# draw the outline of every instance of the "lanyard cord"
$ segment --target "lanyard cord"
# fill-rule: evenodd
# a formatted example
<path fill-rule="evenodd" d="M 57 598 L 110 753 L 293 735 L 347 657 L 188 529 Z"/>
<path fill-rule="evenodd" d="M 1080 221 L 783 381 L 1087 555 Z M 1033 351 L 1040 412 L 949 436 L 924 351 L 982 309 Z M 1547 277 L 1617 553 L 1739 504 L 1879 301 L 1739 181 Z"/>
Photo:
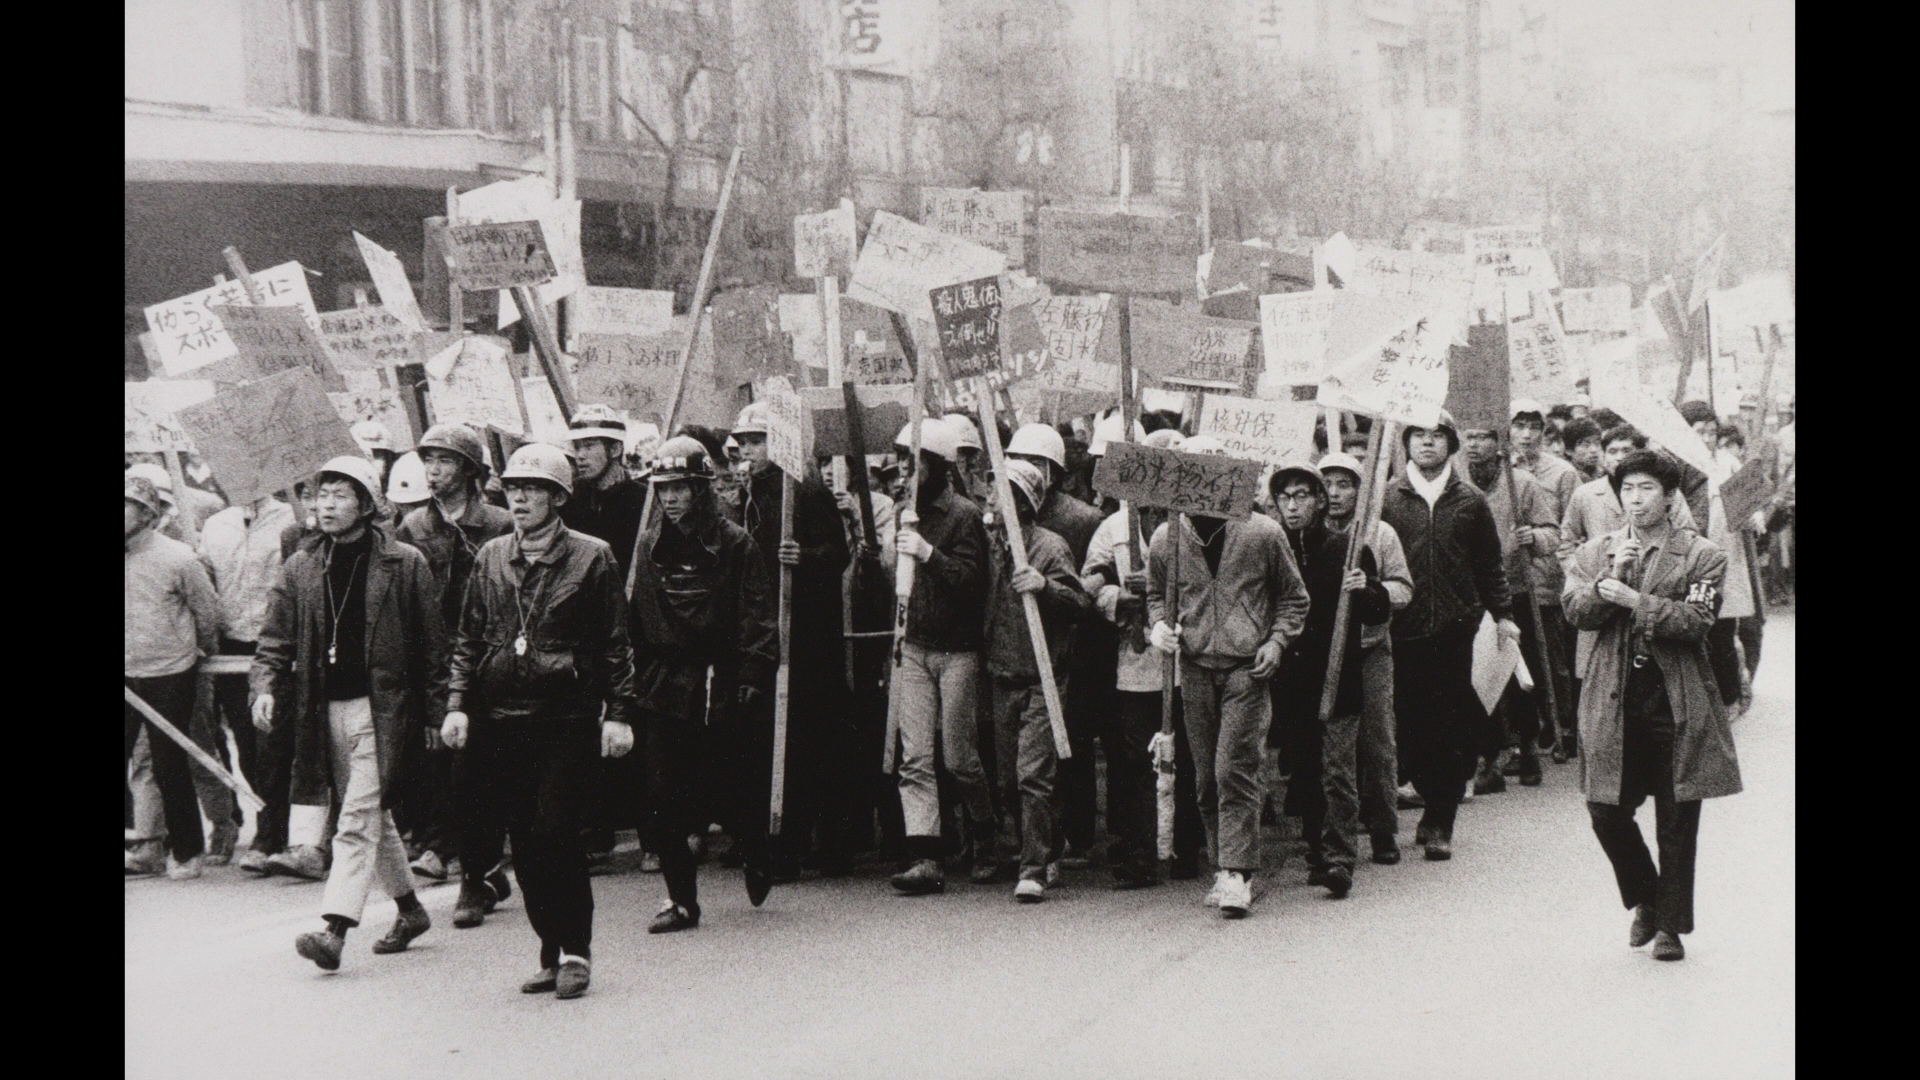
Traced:
<path fill-rule="evenodd" d="M 329 665 L 336 663 L 339 624 L 344 613 L 344 600 L 350 597 L 354 580 L 365 557 L 365 553 L 356 556 L 342 596 L 337 598 L 334 593 L 330 573 L 333 556 L 337 546 L 330 541 L 323 571 L 323 577 L 329 604 L 330 632 L 328 651 Z"/>
<path fill-rule="evenodd" d="M 523 603 L 523 587 L 525 574 L 531 572 L 536 564 L 530 560 L 527 569 L 522 575 L 521 580 L 513 585 L 513 595 L 519 620 L 519 640 L 524 641 L 528 639 L 529 620 L 527 607 Z M 533 599 L 532 612 L 537 617 L 541 612 L 545 594 L 551 579 L 551 573 L 542 573 L 542 579 Z"/>

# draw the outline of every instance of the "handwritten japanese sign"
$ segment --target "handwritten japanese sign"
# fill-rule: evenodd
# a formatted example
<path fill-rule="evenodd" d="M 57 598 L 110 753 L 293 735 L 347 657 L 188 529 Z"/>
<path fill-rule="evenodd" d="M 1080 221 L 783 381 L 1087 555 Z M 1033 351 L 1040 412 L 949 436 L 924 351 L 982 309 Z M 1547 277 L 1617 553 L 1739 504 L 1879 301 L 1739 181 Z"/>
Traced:
<path fill-rule="evenodd" d="M 1020 191 L 987 191 L 932 187 L 922 187 L 920 224 L 1003 252 L 1011 266 L 1023 266 L 1025 262 L 1025 212 L 1027 193 Z"/>
<path fill-rule="evenodd" d="M 849 298 L 926 321 L 933 321 L 928 294 L 938 287 L 997 274 L 1005 270 L 1005 256 L 997 251 L 935 230 L 884 211 L 876 211 L 846 293 Z"/>
<path fill-rule="evenodd" d="M 575 344 L 576 365 L 573 376 L 579 401 L 605 403 L 641 420 L 665 427 L 680 359 L 693 324 L 690 315 L 675 316 L 667 333 L 655 335 L 580 335 Z M 707 315 L 689 364 L 677 423 L 726 424 L 733 420 L 736 395 L 733 387 L 722 387 L 717 376 L 711 317 Z"/>
<path fill-rule="evenodd" d="M 1250 459 L 1269 465 L 1310 462 L 1314 450 L 1313 432 L 1320 410 L 1310 402 L 1274 401 L 1211 393 L 1205 395 L 1197 433 L 1220 439 L 1230 456 Z"/>
<path fill-rule="evenodd" d="M 247 305 L 251 302 L 241 282 L 230 281 L 145 308 L 144 313 L 162 366 L 169 375 L 177 377 L 213 362 L 236 356 L 237 350 L 213 307 L 220 305 Z M 297 306 L 307 317 L 310 325 L 317 327 L 317 313 L 306 283 L 305 273 L 298 262 L 287 262 L 253 274 L 256 285 L 265 293 L 265 306 Z"/>
<path fill-rule="evenodd" d="M 1326 367 L 1326 346 L 1337 294 L 1333 289 L 1264 295 L 1260 297 L 1261 339 L 1268 380 L 1277 385 L 1296 385 L 1316 382 Z"/>
<path fill-rule="evenodd" d="M 587 286 L 575 297 L 570 314 L 570 334 L 657 334 L 669 332 L 672 326 L 674 293 L 670 291 Z"/>
<path fill-rule="evenodd" d="M 888 315 L 878 308 L 841 297 L 842 346 L 845 352 L 842 369 L 843 381 L 859 384 L 892 384 L 913 382 L 913 371 Z"/>
<path fill-rule="evenodd" d="M 949 381 L 976 377 L 1000 366 L 1002 303 L 998 275 L 929 290 L 935 328 L 938 333 L 942 364 Z"/>
<path fill-rule="evenodd" d="M 1149 298 L 1134 297 L 1130 299 L 1132 310 L 1132 357 L 1135 368 L 1170 385 L 1207 387 L 1230 390 L 1250 390 L 1255 376 L 1253 334 L 1259 324 L 1204 315 L 1197 303 L 1178 305 Z"/>
<path fill-rule="evenodd" d="M 1534 292 L 1530 311 L 1510 307 L 1507 329 L 1512 392 L 1515 396 L 1551 403 L 1569 400 L 1574 392 L 1573 377 L 1558 318 L 1550 300 L 1544 292 Z"/>
<path fill-rule="evenodd" d="M 382 305 L 320 314 L 320 338 L 335 368 L 343 374 L 352 370 L 369 370 L 387 366 L 419 362 L 413 338 L 405 323 Z"/>
<path fill-rule="evenodd" d="M 776 376 L 766 379 L 763 386 L 767 408 L 767 447 L 770 460 L 797 482 L 805 478 L 812 458 L 811 413 L 786 377 Z"/>
<path fill-rule="evenodd" d="M 397 255 L 355 231 L 353 235 L 372 282 L 380 297 L 382 306 L 410 333 L 422 333 L 428 329 L 402 262 Z"/>
<path fill-rule="evenodd" d="M 554 276 L 535 290 L 540 304 L 549 305 L 564 297 L 575 295 L 587 285 L 580 238 L 581 204 L 579 199 L 563 200 L 553 198 L 548 177 L 533 175 L 486 185 L 458 196 L 456 224 L 538 222 L 554 269 Z M 499 294 L 497 326 L 504 328 L 520 317 L 510 293 L 504 290 Z"/>
<path fill-rule="evenodd" d="M 1560 281 L 1539 227 L 1506 226 L 1465 230 L 1465 241 L 1468 257 L 1474 272 L 1471 305 L 1494 317 L 1482 321 L 1497 321 L 1504 290 L 1511 284 L 1519 284 L 1531 289 L 1545 291 L 1560 288 Z"/>
<path fill-rule="evenodd" d="M 1037 216 L 1038 273 L 1041 277 L 1064 284 L 1107 291 L 1148 293 L 1189 292 L 1194 286 L 1196 260 L 1200 253 L 1197 227 L 1190 215 L 1152 216 L 1133 214 L 1101 214 L 1042 207 Z"/>
<path fill-rule="evenodd" d="M 795 215 L 794 222 L 796 274 L 804 279 L 851 273 L 856 253 L 856 235 L 853 205 L 849 202 L 820 213 Z"/>
<path fill-rule="evenodd" d="M 202 368 L 203 374 L 218 381 L 243 381 L 267 376 L 295 367 L 303 367 L 313 371 L 327 389 L 341 389 L 343 385 L 324 346 L 301 312 L 291 307 L 263 307 L 215 305 L 214 309 L 236 348 L 235 358 Z"/>
<path fill-rule="evenodd" d="M 552 279 L 556 271 L 538 221 L 519 221 L 494 224 L 452 225 L 446 231 L 450 275 L 455 285 L 468 290 L 504 289 L 537 285 Z"/>
<path fill-rule="evenodd" d="M 149 380 L 125 383 L 125 451 L 145 453 L 192 450 L 191 441 L 175 419 L 175 413 L 180 409 L 209 399 L 215 394 L 215 383 L 204 380 Z"/>
<path fill-rule="evenodd" d="M 1228 390 L 1251 389 L 1257 324 L 1233 326 L 1216 325 L 1228 320 L 1214 320 L 1215 325 L 1201 326 L 1194 334 L 1183 362 L 1159 375 L 1162 384 Z"/>
<path fill-rule="evenodd" d="M 348 429 L 326 396 L 316 374 L 300 367 L 220 392 L 205 401 L 182 408 L 174 415 L 233 504 L 240 505 L 289 486 L 314 472 L 333 457 L 360 453 Z"/>
<path fill-rule="evenodd" d="M 1244 520 L 1252 513 L 1261 468 L 1258 462 L 1242 458 L 1191 454 L 1126 442 L 1110 442 L 1095 471 L 1094 486 L 1101 494 L 1124 500 L 1135 506 L 1160 507 L 1181 513 Z"/>
<path fill-rule="evenodd" d="M 1563 289 L 1560 296 L 1564 328 L 1568 332 L 1630 333 L 1633 329 L 1630 286 L 1623 283 L 1603 287 L 1580 289 Z"/>
<path fill-rule="evenodd" d="M 1378 349 L 1362 352 L 1343 362 L 1335 364 L 1320 382 L 1316 400 L 1323 407 L 1350 410 L 1397 423 L 1426 427 L 1435 425 L 1448 390 L 1448 347 L 1454 333 L 1452 317 L 1448 313 L 1434 312 Z"/>
<path fill-rule="evenodd" d="M 397 439 L 409 446 L 416 440 L 410 418 L 395 389 L 386 382 L 381 371 L 372 369 L 350 369 L 341 373 L 347 388 L 343 391 L 328 391 L 327 396 L 342 420 L 350 426 L 368 420 L 379 421 Z"/>
<path fill-rule="evenodd" d="M 1049 363 L 1035 373 L 1035 385 L 1059 391 L 1083 389 L 1111 395 L 1119 392 L 1119 356 L 1117 319 L 1109 318 L 1113 299 L 1108 293 L 1089 296 L 1051 296 L 1033 305 L 1033 311 L 1046 342 Z"/>
<path fill-rule="evenodd" d="M 437 421 L 461 421 L 477 429 L 490 425 L 515 434 L 525 434 L 507 343 L 503 339 L 477 335 L 463 338 L 427 361 L 428 390 Z"/>

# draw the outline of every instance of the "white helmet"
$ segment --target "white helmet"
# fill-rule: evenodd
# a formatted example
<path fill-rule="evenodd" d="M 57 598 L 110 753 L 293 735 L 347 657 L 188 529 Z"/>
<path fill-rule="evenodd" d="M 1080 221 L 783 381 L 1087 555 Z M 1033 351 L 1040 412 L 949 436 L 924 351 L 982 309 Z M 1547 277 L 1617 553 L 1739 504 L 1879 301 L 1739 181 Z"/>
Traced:
<path fill-rule="evenodd" d="M 970 417 L 962 413 L 950 413 L 941 418 L 942 422 L 952 428 L 956 435 L 958 448 L 971 448 L 977 451 L 983 449 L 979 429 Z"/>
<path fill-rule="evenodd" d="M 126 468 L 126 476 L 143 478 L 151 483 L 161 502 L 170 508 L 176 504 L 170 475 L 166 469 L 150 462 L 141 462 Z"/>
<path fill-rule="evenodd" d="M 609 406 L 595 403 L 582 406 L 575 414 L 569 424 L 568 438 L 570 442 L 597 438 L 611 440 L 620 444 L 621 452 L 625 451 L 627 432 L 627 422 Z"/>
<path fill-rule="evenodd" d="M 952 427 L 939 418 L 928 416 L 921 421 L 921 450 L 934 454 L 949 462 L 956 461 L 959 441 Z M 895 441 L 897 447 L 911 449 L 912 425 L 910 421 L 907 426 L 902 428 Z"/>
<path fill-rule="evenodd" d="M 537 442 L 524 445 L 514 452 L 501 476 L 503 482 L 519 479 L 538 480 L 553 484 L 570 496 L 573 489 L 574 467 L 567 454 L 555 445 Z"/>
<path fill-rule="evenodd" d="M 1226 446 L 1216 438 L 1204 435 L 1197 435 L 1183 441 L 1177 448 L 1186 453 L 1226 456 Z"/>
<path fill-rule="evenodd" d="M 1147 446 L 1163 449 L 1177 449 L 1182 448 L 1185 441 L 1185 435 L 1176 428 L 1161 428 L 1147 435 L 1141 441 Z"/>
<path fill-rule="evenodd" d="M 1029 506 L 1037 513 L 1042 504 L 1041 491 L 1044 481 L 1038 467 L 1027 461 L 1015 459 L 1006 462 L 1007 478 L 1012 486 L 1026 497 Z"/>
<path fill-rule="evenodd" d="M 1062 470 L 1066 469 L 1064 440 L 1054 428 L 1045 424 L 1031 423 L 1022 426 L 1015 432 L 1006 449 L 1007 453 L 1041 457 L 1052 462 Z"/>
<path fill-rule="evenodd" d="M 768 408 L 765 402 L 756 401 L 748 404 L 740 411 L 730 433 L 730 437 L 736 437 L 743 434 L 758 434 L 764 436 L 769 432 L 766 417 Z"/>
<path fill-rule="evenodd" d="M 1350 472 L 1353 476 L 1356 484 L 1360 483 L 1365 475 L 1362 464 L 1357 458 L 1343 452 L 1333 452 L 1322 457 L 1317 464 L 1318 471 L 1324 476 L 1329 470 L 1338 469 Z"/>
<path fill-rule="evenodd" d="M 430 499 L 431 493 L 422 461 L 417 451 L 410 451 L 397 458 L 390 470 L 387 488 L 387 499 L 397 505 L 416 505 Z"/>
<path fill-rule="evenodd" d="M 350 430 L 350 434 L 364 455 L 370 456 L 376 450 L 383 450 L 395 453 L 399 452 L 394 440 L 387 427 L 379 421 L 369 419 L 353 424 Z"/>
<path fill-rule="evenodd" d="M 1104 456 L 1109 442 L 1121 440 L 1122 422 L 1119 414 L 1115 412 L 1094 424 L 1088 452 L 1092 456 Z M 1136 419 L 1132 441 L 1136 443 L 1144 443 L 1147 433 Z"/>
<path fill-rule="evenodd" d="M 367 457 L 344 455 L 329 460 L 318 472 L 319 479 L 323 481 L 332 475 L 349 480 L 357 486 L 365 497 L 363 501 L 367 513 L 379 512 L 382 490 L 378 466 Z"/>

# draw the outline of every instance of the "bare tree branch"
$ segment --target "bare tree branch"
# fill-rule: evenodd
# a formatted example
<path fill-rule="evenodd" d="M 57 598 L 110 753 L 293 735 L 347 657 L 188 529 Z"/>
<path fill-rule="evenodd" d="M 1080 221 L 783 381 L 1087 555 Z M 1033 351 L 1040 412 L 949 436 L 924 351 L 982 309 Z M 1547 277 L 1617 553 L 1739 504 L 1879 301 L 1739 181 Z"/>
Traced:
<path fill-rule="evenodd" d="M 639 111 L 630 101 L 623 97 L 617 97 L 618 102 L 626 108 L 636 121 L 654 140 L 664 152 L 671 153 L 672 149 L 655 128 Z"/>

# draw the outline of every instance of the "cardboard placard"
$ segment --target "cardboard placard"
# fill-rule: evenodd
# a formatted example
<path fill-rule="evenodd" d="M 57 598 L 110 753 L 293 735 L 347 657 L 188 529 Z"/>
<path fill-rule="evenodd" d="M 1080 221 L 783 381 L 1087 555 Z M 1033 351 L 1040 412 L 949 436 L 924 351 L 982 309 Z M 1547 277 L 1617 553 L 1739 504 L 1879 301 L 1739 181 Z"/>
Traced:
<path fill-rule="evenodd" d="M 1105 293 L 1088 296 L 1050 296 L 1033 305 L 1032 311 L 1046 345 L 1048 363 L 1034 374 L 1032 385 L 1058 391 L 1093 390 L 1110 397 L 1119 391 L 1119 339 L 1117 318 L 1111 317 L 1113 297 Z"/>
<path fill-rule="evenodd" d="M 1595 407 L 1611 408 L 1655 443 L 1718 482 L 1728 477 L 1730 471 L 1686 422 L 1674 404 L 1662 391 L 1642 384 L 1639 378 L 1637 338 L 1632 336 L 1594 344 L 1589 389 Z"/>
<path fill-rule="evenodd" d="M 569 336 L 584 334 L 616 334 L 639 335 L 669 333 L 672 327 L 674 295 L 673 291 L 586 286 L 574 298 L 570 312 Z"/>
<path fill-rule="evenodd" d="M 320 313 L 320 339 L 335 368 L 343 374 L 356 370 L 373 370 L 394 365 L 422 362 L 415 345 L 416 340 L 404 321 L 382 306 L 376 305 L 361 309 Z"/>
<path fill-rule="evenodd" d="M 727 291 L 714 296 L 711 306 L 716 364 L 723 382 L 739 385 L 791 372 L 794 362 L 790 340 L 780 327 L 777 285 L 757 285 Z"/>
<path fill-rule="evenodd" d="M 1252 334 L 1258 324 L 1206 316 L 1197 303 L 1178 305 L 1152 298 L 1132 297 L 1132 357 L 1135 369 L 1171 385 L 1194 386 L 1234 391 L 1251 389 L 1250 380 L 1254 378 Z"/>
<path fill-rule="evenodd" d="M 850 274 L 854 263 L 857 240 L 853 204 L 844 201 L 839 207 L 819 213 L 796 215 L 794 219 L 794 257 L 797 276 L 805 278 Z"/>
<path fill-rule="evenodd" d="M 977 377 L 1001 366 L 1001 330 L 1002 308 L 1000 279 L 996 275 L 931 289 L 929 297 L 939 343 L 941 363 L 948 381 Z"/>
<path fill-rule="evenodd" d="M 1241 520 L 1251 516 L 1262 466 L 1248 459 L 1186 453 L 1127 442 L 1111 442 L 1095 470 L 1094 488 L 1101 493 L 1140 506 L 1165 508 L 1175 512 Z"/>
<path fill-rule="evenodd" d="M 449 226 L 446 235 L 449 270 L 453 283 L 463 289 L 475 291 L 539 285 L 554 278 L 555 268 L 538 220 Z"/>
<path fill-rule="evenodd" d="M 692 326 L 691 316 L 674 316 L 671 331 L 658 335 L 581 335 L 576 341 L 575 354 L 579 360 L 572 374 L 580 403 L 601 403 L 626 411 L 636 419 L 664 427 L 681 354 Z M 738 390 L 720 385 L 716 374 L 711 318 L 708 314 L 688 365 L 686 383 L 677 422 L 681 424 L 730 424 L 737 410 Z"/>
<path fill-rule="evenodd" d="M 1218 438 L 1232 457 L 1249 459 L 1271 466 L 1312 463 L 1314 454 L 1313 433 L 1320 411 L 1314 404 L 1302 402 L 1264 400 L 1224 394 L 1207 393 L 1204 397 L 1197 430 L 1199 434 Z"/>
<path fill-rule="evenodd" d="M 289 486 L 316 471 L 332 457 L 360 454 L 347 427 L 328 400 L 317 376 L 309 369 L 297 368 L 222 391 L 205 401 L 182 408 L 174 415 L 233 505 L 242 505 Z"/>
<path fill-rule="evenodd" d="M 191 441 L 174 416 L 179 409 L 211 399 L 215 392 L 215 383 L 205 380 L 156 380 L 125 382 L 125 450 L 129 453 L 152 453 L 193 450 Z"/>
<path fill-rule="evenodd" d="M 1262 348 L 1266 367 L 1264 380 L 1273 385 L 1297 385 L 1317 382 L 1327 366 L 1327 342 L 1339 293 L 1329 289 L 1263 295 L 1259 297 Z"/>
<path fill-rule="evenodd" d="M 425 333 L 428 328 L 402 262 L 397 254 L 379 245 L 356 231 L 353 236 L 383 308 L 410 333 Z"/>
<path fill-rule="evenodd" d="M 201 373 L 217 381 L 248 381 L 299 366 L 313 371 L 329 391 L 345 387 L 318 335 L 298 310 L 290 307 L 214 306 L 216 312 L 237 350 L 232 359 L 208 366 Z"/>
<path fill-rule="evenodd" d="M 1549 405 L 1569 401 L 1575 392 L 1574 378 L 1557 315 L 1550 299 L 1544 292 L 1533 292 L 1529 309 L 1524 312 L 1510 306 L 1507 330 L 1513 397 L 1532 399 Z"/>
<path fill-rule="evenodd" d="M 1482 313 L 1481 321 L 1499 321 L 1505 290 L 1510 285 L 1523 285 L 1532 290 L 1549 291 L 1559 288 L 1561 284 L 1539 226 L 1501 226 L 1466 230 L 1465 243 L 1474 274 L 1471 305 Z"/>
<path fill-rule="evenodd" d="M 1459 431 L 1474 429 L 1505 431 L 1509 423 L 1509 406 L 1512 398 L 1507 336 L 1502 328 L 1491 326 L 1474 326 L 1469 329 L 1469 344 L 1464 347 L 1453 345 L 1449 351 L 1448 389 L 1445 404 Z"/>
<path fill-rule="evenodd" d="M 1560 294 L 1563 328 L 1568 333 L 1583 332 L 1630 333 L 1633 329 L 1631 306 L 1631 287 L 1625 283 L 1600 287 L 1581 289 L 1563 289 Z"/>
<path fill-rule="evenodd" d="M 1028 192 L 922 187 L 920 223 L 943 233 L 961 238 L 1001 252 L 1007 257 L 1009 266 L 1023 266 L 1026 260 L 1025 229 Z"/>
<path fill-rule="evenodd" d="M 769 459 L 796 482 L 804 480 L 813 457 L 811 430 L 811 413 L 786 377 L 775 376 L 765 380 L 763 400 L 766 404 L 767 444 Z"/>
<path fill-rule="evenodd" d="M 1255 369 L 1258 324 L 1220 325 L 1231 320 L 1210 320 L 1210 324 L 1197 329 L 1184 360 L 1159 376 L 1162 384 L 1229 391 L 1246 389 L 1251 390 L 1259 372 Z"/>
<path fill-rule="evenodd" d="M 1053 282 L 1112 292 L 1189 294 L 1194 284 L 1196 261 L 1200 253 L 1198 230 L 1191 215 L 1151 216 L 1136 214 L 1098 214 L 1042 206 L 1037 215 L 1038 276 Z"/>
<path fill-rule="evenodd" d="M 1453 320 L 1447 313 L 1434 312 L 1378 349 L 1364 351 L 1332 367 L 1319 385 L 1315 400 L 1323 407 L 1364 413 L 1377 419 L 1424 427 L 1434 426 L 1448 391 L 1448 348 L 1454 333 Z"/>
<path fill-rule="evenodd" d="M 892 448 L 894 437 L 909 423 L 909 406 L 912 397 L 911 386 L 856 386 L 856 396 L 861 406 L 865 447 L 853 448 L 846 418 L 843 389 L 838 387 L 802 387 L 797 392 L 809 411 L 814 453 L 819 455 L 842 456 L 851 454 L 884 453 Z"/>
<path fill-rule="evenodd" d="M 569 429 L 567 418 L 560 407 L 547 378 L 542 374 L 521 378 L 522 398 L 526 405 L 530 436 L 535 439 L 558 442 L 568 441 Z M 530 357 L 515 356 L 514 361 L 515 370 L 538 369 L 538 362 Z"/>
<path fill-rule="evenodd" d="M 876 211 L 846 292 L 846 297 L 928 322 L 934 320 L 928 294 L 939 287 L 1001 273 L 1005 268 L 1005 256 L 996 250 L 939 232 L 885 211 Z"/>
<path fill-rule="evenodd" d="M 240 281 L 229 281 L 143 309 L 161 363 L 167 374 L 175 378 L 214 362 L 235 356 L 238 351 L 213 307 L 217 305 L 240 306 L 250 305 L 249 297 Z M 257 286 L 265 293 L 265 307 L 290 306 L 300 308 L 311 326 L 317 328 L 317 315 L 301 264 L 291 261 L 252 274 Z"/>
<path fill-rule="evenodd" d="M 1453 312 L 1463 333 L 1474 292 L 1473 265 L 1465 255 L 1369 248 L 1359 251 L 1343 291 L 1348 293 L 1381 297 L 1411 297 L 1426 300 L 1429 307 Z M 1454 343 L 1465 344 L 1464 336 L 1457 336 Z"/>
<path fill-rule="evenodd" d="M 510 345 L 503 338 L 475 335 L 466 337 L 445 348 L 426 363 L 428 390 L 437 422 L 461 421 L 477 430 L 490 425 L 518 435 L 525 435 L 510 359 Z"/>
<path fill-rule="evenodd" d="M 1729 527 L 1735 529 L 1745 528 L 1754 512 L 1764 506 L 1775 490 L 1766 458 L 1762 455 L 1753 455 L 1718 488 Z"/>
<path fill-rule="evenodd" d="M 353 369 L 342 373 L 347 389 L 343 391 L 328 391 L 327 396 L 341 420 L 350 426 L 368 420 L 379 421 L 400 445 L 413 445 L 419 433 L 414 432 L 409 415 L 396 390 L 381 371 L 370 369 Z"/>
<path fill-rule="evenodd" d="M 533 175 L 495 183 L 458 195 L 457 217 L 460 224 L 538 221 L 554 270 L 554 278 L 535 289 L 540 304 L 551 305 L 563 297 L 575 295 L 587 285 L 580 238 L 581 204 L 578 199 L 565 201 L 554 198 L 549 177 Z M 503 328 L 520 318 L 511 294 L 503 290 L 498 297 L 498 326 Z"/>

